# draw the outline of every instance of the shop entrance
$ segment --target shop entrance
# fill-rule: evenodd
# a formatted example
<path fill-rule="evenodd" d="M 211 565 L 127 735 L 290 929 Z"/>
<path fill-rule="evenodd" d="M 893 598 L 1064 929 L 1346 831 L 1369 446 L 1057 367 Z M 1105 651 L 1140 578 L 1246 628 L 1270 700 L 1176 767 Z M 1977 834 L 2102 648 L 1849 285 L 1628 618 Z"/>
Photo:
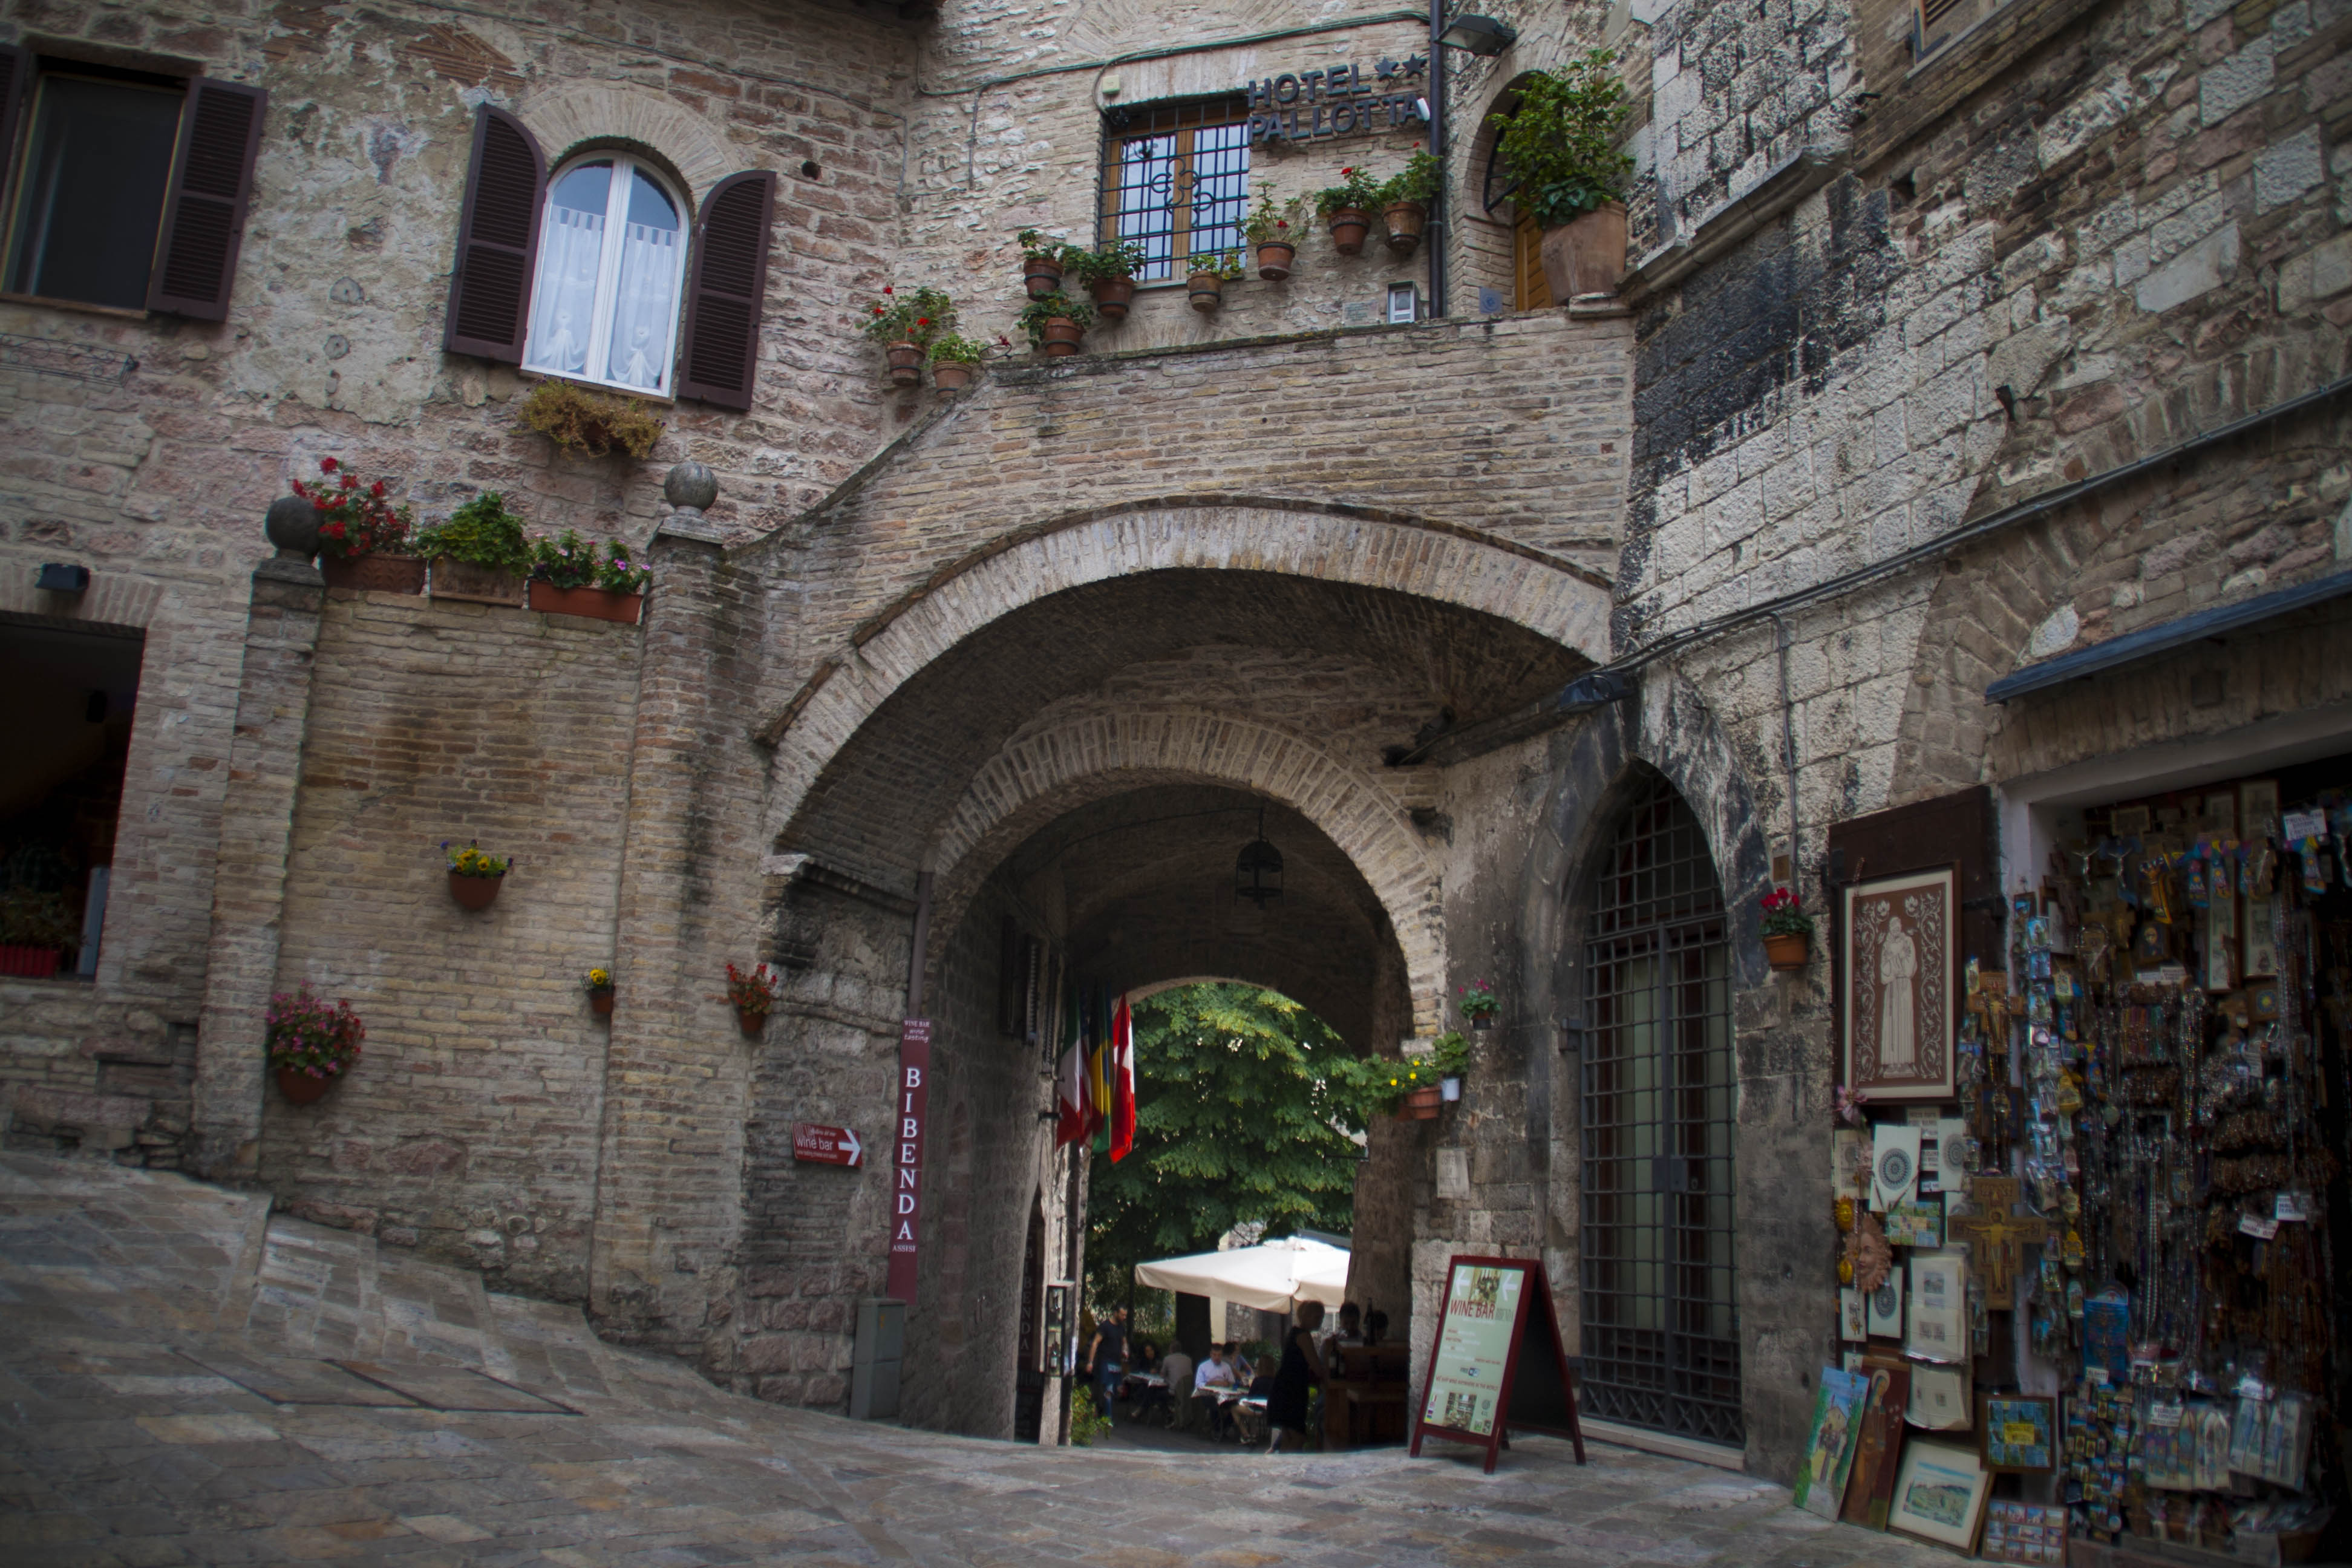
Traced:
<path fill-rule="evenodd" d="M 1733 1145 L 1736 1098 L 1725 907 L 1706 837 L 1691 809 L 1664 779 L 1651 779 L 1626 815 L 1599 871 L 1585 961 L 1588 1035 L 1582 1082 L 1582 1381 L 1590 1415 L 1729 1447 L 1743 1443 L 1738 1312 L 1734 1289 Z"/>

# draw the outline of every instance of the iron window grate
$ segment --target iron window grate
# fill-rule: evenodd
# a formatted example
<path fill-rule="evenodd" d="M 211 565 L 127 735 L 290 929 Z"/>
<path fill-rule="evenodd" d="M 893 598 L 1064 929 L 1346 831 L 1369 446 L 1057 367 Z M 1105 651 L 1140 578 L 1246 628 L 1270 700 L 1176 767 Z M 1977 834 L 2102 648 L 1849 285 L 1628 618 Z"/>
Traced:
<path fill-rule="evenodd" d="M 1169 281 L 1192 258 L 1241 249 L 1249 184 L 1249 142 L 1246 100 L 1234 98 L 1115 112 L 1107 120 L 1101 231 L 1104 241 L 1121 240 L 1141 244 L 1147 259 L 1136 275 L 1139 281 Z"/>
<path fill-rule="evenodd" d="M 1627 814 L 1601 879 L 1585 957 L 1588 1044 L 1582 1068 L 1581 1309 L 1585 1402 L 1595 1415 L 1735 1447 L 1744 1442 L 1734 1263 L 1733 1139 L 1736 1115 L 1728 952 L 1722 900 L 1704 835 L 1687 805 L 1661 780 Z"/>

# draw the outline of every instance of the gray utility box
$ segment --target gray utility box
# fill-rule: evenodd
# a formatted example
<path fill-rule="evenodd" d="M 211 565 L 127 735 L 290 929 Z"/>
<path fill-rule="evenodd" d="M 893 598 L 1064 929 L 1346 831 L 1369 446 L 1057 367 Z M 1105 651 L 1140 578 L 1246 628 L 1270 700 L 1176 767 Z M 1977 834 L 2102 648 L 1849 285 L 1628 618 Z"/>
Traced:
<path fill-rule="evenodd" d="M 855 1345 L 849 1415 L 854 1419 L 893 1419 L 898 1415 L 907 1304 L 893 1299 L 867 1297 L 859 1300 Z"/>

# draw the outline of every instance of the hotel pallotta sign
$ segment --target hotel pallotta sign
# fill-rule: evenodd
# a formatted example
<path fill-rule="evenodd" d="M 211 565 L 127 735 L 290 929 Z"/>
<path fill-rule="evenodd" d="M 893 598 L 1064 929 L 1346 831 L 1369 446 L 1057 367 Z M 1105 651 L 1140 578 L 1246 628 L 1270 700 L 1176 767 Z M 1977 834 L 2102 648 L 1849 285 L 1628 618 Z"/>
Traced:
<path fill-rule="evenodd" d="M 1416 55 L 1402 61 L 1381 58 L 1370 79 L 1360 65 L 1347 65 L 1279 75 L 1245 83 L 1250 142 L 1304 141 L 1417 126 L 1425 122 L 1423 102 L 1427 59 Z"/>

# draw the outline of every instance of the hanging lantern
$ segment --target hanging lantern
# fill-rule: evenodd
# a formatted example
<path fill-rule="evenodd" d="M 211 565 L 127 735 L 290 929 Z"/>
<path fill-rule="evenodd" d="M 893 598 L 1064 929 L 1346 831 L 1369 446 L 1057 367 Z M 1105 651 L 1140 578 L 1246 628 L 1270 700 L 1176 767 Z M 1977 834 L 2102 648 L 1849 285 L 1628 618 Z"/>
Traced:
<path fill-rule="evenodd" d="M 1242 848 L 1235 862 L 1235 899 L 1252 900 L 1262 913 L 1267 902 L 1279 900 L 1282 895 L 1283 857 L 1264 835 L 1264 807 L 1262 806 L 1257 837 Z"/>

